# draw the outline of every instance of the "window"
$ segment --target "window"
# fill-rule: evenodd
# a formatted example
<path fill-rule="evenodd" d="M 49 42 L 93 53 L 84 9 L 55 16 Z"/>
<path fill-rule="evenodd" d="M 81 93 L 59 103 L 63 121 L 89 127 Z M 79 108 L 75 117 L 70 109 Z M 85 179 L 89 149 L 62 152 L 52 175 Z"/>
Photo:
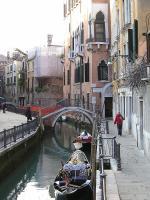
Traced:
<path fill-rule="evenodd" d="M 108 80 L 108 67 L 104 60 L 102 60 L 97 69 L 98 71 L 98 80 Z"/>
<path fill-rule="evenodd" d="M 10 65 L 10 72 L 12 72 L 13 67 L 14 66 Z"/>
<path fill-rule="evenodd" d="M 13 69 L 15 73 L 16 70 L 16 66 L 17 65 L 13 64 Z"/>
<path fill-rule="evenodd" d="M 72 49 L 74 52 L 74 35 L 73 33 L 72 42 Z"/>
<path fill-rule="evenodd" d="M 89 104 L 90 106 L 89 102 L 90 104 L 89 98 L 90 96 L 88 92 L 87 94 L 87 109 L 89 109 Z"/>
<path fill-rule="evenodd" d="M 82 22 L 81 35 L 81 44 L 85 43 L 84 42 L 84 26 Z"/>
<path fill-rule="evenodd" d="M 81 58 L 80 61 L 80 82 L 84 82 L 84 69 L 83 58 Z"/>
<path fill-rule="evenodd" d="M 27 92 L 29 92 L 30 84 L 30 79 L 28 77 L 27 88 Z"/>
<path fill-rule="evenodd" d="M 7 78 L 7 84 L 9 84 L 9 78 Z"/>
<path fill-rule="evenodd" d="M 104 42 L 105 40 L 105 25 L 104 16 L 102 12 L 98 12 L 96 16 L 95 25 L 95 38 L 96 42 Z"/>
<path fill-rule="evenodd" d="M 80 64 L 79 61 L 76 65 L 75 70 L 75 83 L 79 83 L 80 81 Z"/>
<path fill-rule="evenodd" d="M 65 84 L 65 70 L 64 72 L 64 86 Z"/>
<path fill-rule="evenodd" d="M 87 64 L 86 62 L 85 65 L 85 82 L 89 82 L 89 59 Z"/>
<path fill-rule="evenodd" d="M 124 0 L 122 2 L 122 14 L 123 26 L 125 23 L 125 4 Z"/>
<path fill-rule="evenodd" d="M 69 86 L 70 82 L 70 70 L 67 70 L 67 83 Z"/>
<path fill-rule="evenodd" d="M 138 21 L 136 20 L 134 20 L 133 29 L 128 29 L 128 51 L 129 59 L 132 60 L 136 59 L 138 56 Z"/>
<path fill-rule="evenodd" d="M 16 84 L 16 76 L 14 76 L 14 84 Z"/>

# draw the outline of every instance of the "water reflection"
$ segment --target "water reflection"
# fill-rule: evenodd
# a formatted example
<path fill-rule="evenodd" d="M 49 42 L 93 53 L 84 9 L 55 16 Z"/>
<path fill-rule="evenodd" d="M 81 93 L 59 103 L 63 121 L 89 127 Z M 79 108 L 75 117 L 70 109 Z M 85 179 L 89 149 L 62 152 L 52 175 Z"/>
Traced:
<path fill-rule="evenodd" d="M 36 148 L 35 153 L 32 154 L 32 160 L 30 157 L 27 162 L 23 162 L 14 173 L 5 179 L 5 181 L 2 181 L 4 182 L 0 184 L 0 199 L 8 199 L 12 200 L 17 199 L 17 197 L 20 193 L 26 186 L 27 184 L 31 179 L 34 175 L 35 173 L 36 167 L 38 160 L 39 150 L 40 149 Z"/>
<path fill-rule="evenodd" d="M 24 158 L 24 162 L 19 166 L 18 167 L 16 171 L 15 171 L 1 183 L 0 184 L 0 200 L 50 200 L 55 199 L 53 184 L 56 175 L 61 166 L 61 160 L 66 161 L 69 156 L 71 152 L 60 147 L 55 140 L 55 139 L 51 133 L 48 133 L 44 138 L 42 144 L 40 145 L 31 152 L 29 152 L 28 157 Z"/>
<path fill-rule="evenodd" d="M 0 184 L 0 200 L 50 200 L 55 199 L 53 184 L 56 175 L 61 167 L 61 160 L 66 161 L 70 155 L 73 148 L 71 144 L 73 140 L 77 134 L 76 130 L 72 126 L 65 123 L 61 124 L 57 123 L 54 136 L 52 133 L 46 133 L 41 145 L 40 143 L 32 152 L 29 152 L 28 157 L 25 158 L 24 162 L 18 166 L 17 170 L 15 171 Z M 65 149 L 63 147 L 64 145 Z"/>
<path fill-rule="evenodd" d="M 56 140 L 59 144 L 61 146 L 66 148 L 67 149 L 75 150 L 74 149 L 74 145 L 73 147 L 72 141 L 76 138 L 77 134 L 78 136 L 80 131 L 77 130 L 74 125 L 67 123 L 64 122 L 60 123 L 56 123 L 55 129 L 55 133 L 58 133 L 56 134 L 55 134 Z"/>

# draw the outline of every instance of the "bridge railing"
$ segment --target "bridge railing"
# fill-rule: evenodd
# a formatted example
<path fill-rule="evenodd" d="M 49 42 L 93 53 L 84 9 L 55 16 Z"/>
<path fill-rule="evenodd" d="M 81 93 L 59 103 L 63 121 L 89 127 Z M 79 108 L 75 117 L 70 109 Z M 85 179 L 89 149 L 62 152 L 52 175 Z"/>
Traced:
<path fill-rule="evenodd" d="M 58 100 L 57 105 L 59 105 L 63 107 L 70 107 L 68 106 L 75 107 L 81 107 L 88 110 L 93 112 L 93 111 L 97 113 L 97 112 L 101 112 L 100 105 L 93 105 L 92 103 L 88 102 L 84 101 L 86 102 L 81 102 L 80 100 L 76 99 L 63 99 L 59 101 Z"/>
<path fill-rule="evenodd" d="M 14 144 L 15 143 L 21 139 L 24 139 L 22 138 L 26 137 L 31 134 L 32 131 L 35 131 L 38 126 L 38 119 L 36 119 L 32 121 L 24 124 L 18 125 L 20 126 L 14 126 L 14 127 L 7 130 L 5 128 L 4 130 L 0 132 L 0 149 L 8 147 L 8 145 Z"/>

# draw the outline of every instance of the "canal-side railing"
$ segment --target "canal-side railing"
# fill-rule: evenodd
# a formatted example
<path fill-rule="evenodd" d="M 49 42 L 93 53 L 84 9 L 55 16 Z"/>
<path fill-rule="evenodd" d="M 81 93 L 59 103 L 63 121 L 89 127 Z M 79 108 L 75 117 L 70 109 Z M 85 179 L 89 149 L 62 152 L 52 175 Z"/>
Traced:
<path fill-rule="evenodd" d="M 107 160 L 112 158 L 116 160 L 117 164 L 117 170 L 121 170 L 121 166 L 120 149 L 120 144 L 117 143 L 116 138 L 115 136 L 109 136 L 109 132 L 108 123 L 106 119 L 102 119 L 99 115 L 96 120 L 96 129 L 97 135 L 96 133 L 98 149 L 97 147 L 98 152 L 100 177 L 100 194 L 101 200 L 105 200 L 107 199 L 106 194 L 106 175 L 104 169 L 104 163 L 106 159 L 108 159 Z"/>
<path fill-rule="evenodd" d="M 18 126 L 14 126 L 14 127 L 7 130 L 5 128 L 4 130 L 0 132 L 0 149 L 5 148 L 9 145 L 13 144 L 20 140 L 20 139 L 24 139 L 23 138 L 28 136 L 33 132 L 31 131 L 35 131 L 38 125 L 38 119 L 34 119 L 33 121 L 23 124 L 22 124 Z"/>
<path fill-rule="evenodd" d="M 103 143 L 102 147 L 103 149 L 103 153 L 105 157 L 106 158 L 115 158 L 115 151 L 113 150 L 117 149 L 115 147 L 116 143 L 117 145 L 116 141 L 116 137 L 104 137 L 102 134 L 102 139 L 101 137 L 102 141 L 102 145 Z"/>
<path fill-rule="evenodd" d="M 116 142 L 116 137 L 102 137 L 104 136 L 100 134 L 98 138 L 99 142 L 99 161 L 100 179 L 100 192 L 101 200 L 105 200 L 107 199 L 106 194 L 106 175 L 104 169 L 104 163 L 105 159 L 109 159 L 114 158 L 116 160 L 117 164 L 117 170 L 121 170 L 121 166 L 120 149 L 120 144 Z"/>
<path fill-rule="evenodd" d="M 104 145 L 102 145 L 104 157 L 107 159 L 112 158 L 116 160 L 117 162 L 117 169 L 120 170 L 121 170 L 121 165 L 120 150 L 120 145 L 121 144 L 117 143 L 116 138 L 116 136 L 110 137 L 104 137 L 102 134 L 102 144 Z"/>
<path fill-rule="evenodd" d="M 117 143 L 115 139 L 114 141 L 114 151 L 113 158 L 116 159 L 117 163 L 117 170 L 121 170 L 121 161 L 120 148 L 120 143 Z"/>
<path fill-rule="evenodd" d="M 101 135 L 99 135 L 99 163 L 100 179 L 100 188 L 99 186 L 100 190 L 100 194 L 101 200 L 106 200 L 106 175 L 104 171 L 104 158 L 103 145 L 103 141 Z"/>

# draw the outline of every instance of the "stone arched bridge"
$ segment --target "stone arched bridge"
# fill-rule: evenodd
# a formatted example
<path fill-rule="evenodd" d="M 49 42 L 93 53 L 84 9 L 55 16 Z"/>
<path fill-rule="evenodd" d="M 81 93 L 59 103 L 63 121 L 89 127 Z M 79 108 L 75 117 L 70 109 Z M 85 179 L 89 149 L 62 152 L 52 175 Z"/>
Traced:
<path fill-rule="evenodd" d="M 93 121 L 93 112 L 92 112 L 81 107 L 64 107 L 54 112 L 50 113 L 49 114 L 42 117 L 43 123 L 43 124 L 47 124 L 51 126 L 52 127 L 54 127 L 56 122 L 60 116 L 61 116 L 67 113 L 80 113 L 86 117 L 92 125 Z"/>

